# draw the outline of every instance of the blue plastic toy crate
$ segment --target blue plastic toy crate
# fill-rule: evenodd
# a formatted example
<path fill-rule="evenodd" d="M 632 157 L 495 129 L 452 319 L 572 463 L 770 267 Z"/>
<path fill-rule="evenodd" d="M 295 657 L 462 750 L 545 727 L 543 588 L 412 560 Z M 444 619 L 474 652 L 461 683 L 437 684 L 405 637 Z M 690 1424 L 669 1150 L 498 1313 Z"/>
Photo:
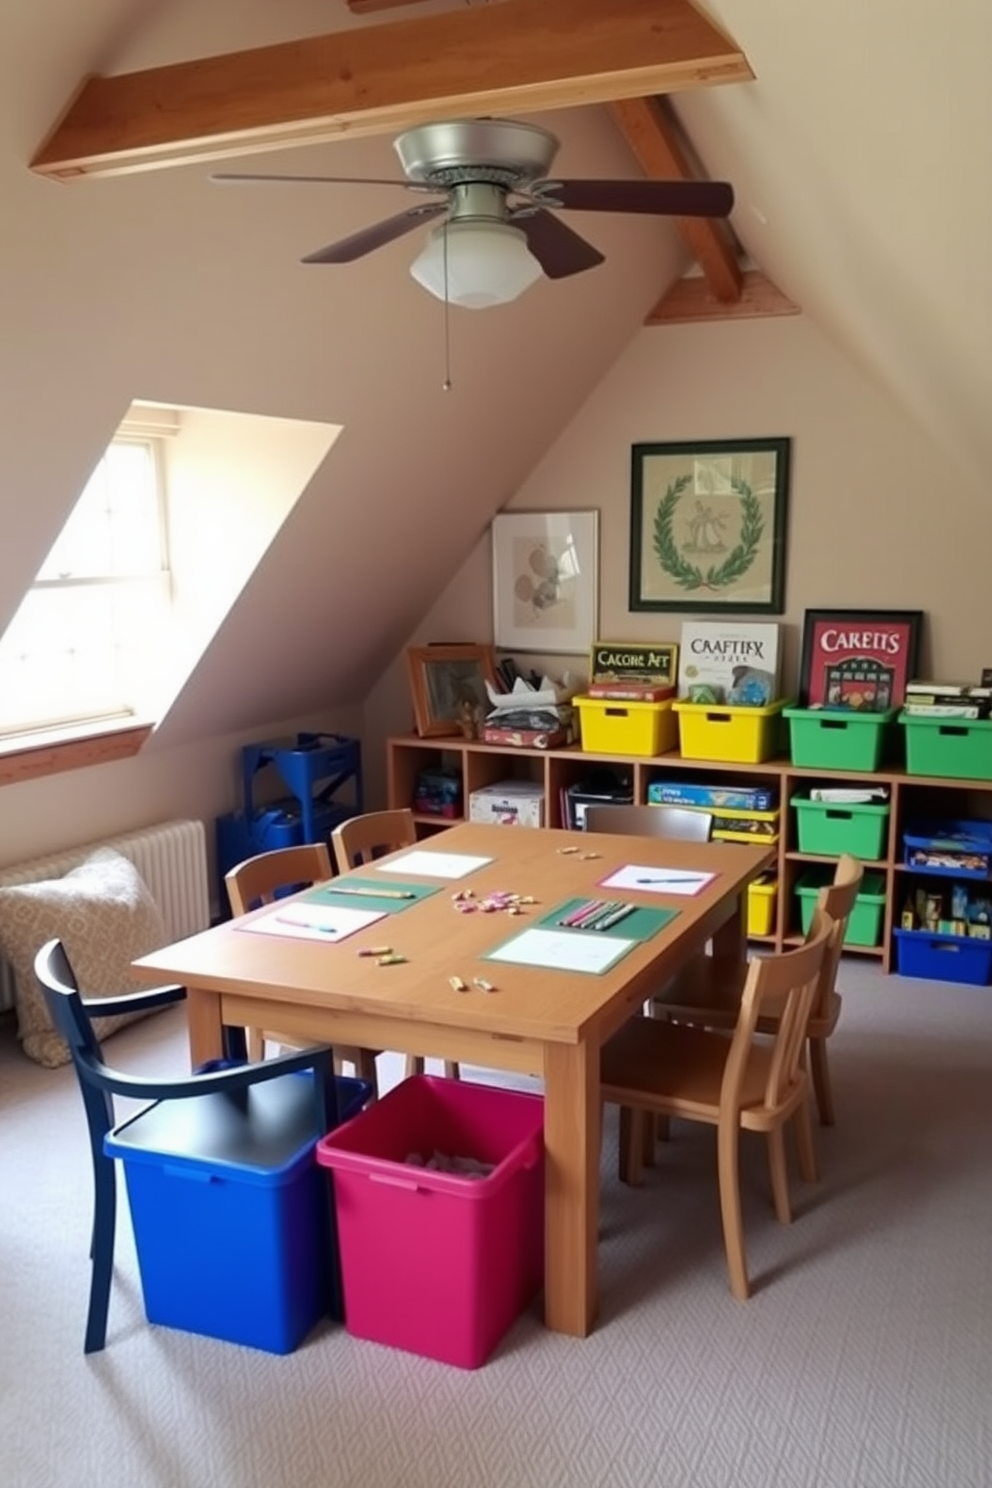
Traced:
<path fill-rule="evenodd" d="M 903 838 L 906 867 L 931 874 L 980 879 L 988 878 L 992 869 L 992 822 L 979 820 L 954 820 L 941 822 L 919 822 L 907 826 Z"/>
<path fill-rule="evenodd" d="M 326 1180 L 316 1162 L 311 1075 L 289 1074 L 248 1088 L 247 1101 L 221 1093 L 188 1100 L 159 1102 L 114 1128 L 105 1139 L 105 1152 L 123 1161 L 147 1321 L 281 1354 L 294 1350 L 328 1308 L 332 1295 L 330 1280 L 338 1256 L 329 1243 Z M 356 1115 L 372 1094 L 368 1082 L 337 1078 L 339 1123 Z"/>
<path fill-rule="evenodd" d="M 295 738 L 247 745 L 242 750 L 242 808 L 216 819 L 216 851 L 220 905 L 228 907 L 224 876 L 233 866 L 256 854 L 311 842 L 326 841 L 335 826 L 364 810 L 360 741 L 336 734 L 301 732 Z M 274 774 L 293 794 L 260 804 L 256 800 L 257 788 L 266 773 L 270 779 Z"/>
<path fill-rule="evenodd" d="M 986 986 L 992 983 L 992 941 L 976 938 L 935 933 L 925 930 L 905 930 L 897 928 L 893 932 L 897 939 L 897 970 L 900 975 L 925 979 Z"/>

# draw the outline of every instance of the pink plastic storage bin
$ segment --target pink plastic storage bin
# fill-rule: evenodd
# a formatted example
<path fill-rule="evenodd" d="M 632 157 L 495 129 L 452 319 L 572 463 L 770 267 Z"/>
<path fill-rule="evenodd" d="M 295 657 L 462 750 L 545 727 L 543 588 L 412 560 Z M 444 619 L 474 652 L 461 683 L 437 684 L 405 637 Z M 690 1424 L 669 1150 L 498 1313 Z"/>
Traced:
<path fill-rule="evenodd" d="M 317 1144 L 317 1161 L 333 1171 L 346 1328 L 352 1334 L 468 1369 L 480 1366 L 542 1284 L 544 1237 L 543 1099 L 539 1096 L 469 1083 L 420 1075 L 407 1079 L 356 1118 L 334 1130 Z M 435 1152 L 495 1165 L 491 1173 L 478 1179 L 416 1166 L 405 1161 L 413 1152 L 429 1159 Z"/>

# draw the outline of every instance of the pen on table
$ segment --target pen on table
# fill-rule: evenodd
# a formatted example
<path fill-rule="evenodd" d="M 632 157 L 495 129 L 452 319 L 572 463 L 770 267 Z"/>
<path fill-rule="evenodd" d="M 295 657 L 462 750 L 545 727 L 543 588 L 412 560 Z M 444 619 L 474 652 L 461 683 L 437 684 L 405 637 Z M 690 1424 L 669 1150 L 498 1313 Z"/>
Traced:
<path fill-rule="evenodd" d="M 335 885 L 328 885 L 328 891 L 332 894 L 342 894 L 371 897 L 401 899 L 413 899 L 417 897 L 413 891 L 361 886 Z"/>
<path fill-rule="evenodd" d="M 636 906 L 628 904 L 622 904 L 610 913 L 596 922 L 592 928 L 598 931 L 607 930 L 633 912 Z"/>
<path fill-rule="evenodd" d="M 283 915 L 277 915 L 275 918 L 278 922 L 299 928 L 307 929 L 322 934 L 336 935 L 338 933 L 335 927 L 321 925 L 302 919 L 298 919 Z"/>
<path fill-rule="evenodd" d="M 654 878 L 656 877 L 639 878 L 635 880 L 637 884 L 668 884 L 705 882 L 706 874 L 698 873 L 684 876 Z"/>
<path fill-rule="evenodd" d="M 606 901 L 591 900 L 586 902 L 559 922 L 564 926 L 570 928 L 579 928 L 606 908 Z"/>
<path fill-rule="evenodd" d="M 602 921 L 611 915 L 620 905 L 621 901 L 604 901 L 596 913 L 583 919 L 578 928 L 585 930 L 597 929 Z"/>

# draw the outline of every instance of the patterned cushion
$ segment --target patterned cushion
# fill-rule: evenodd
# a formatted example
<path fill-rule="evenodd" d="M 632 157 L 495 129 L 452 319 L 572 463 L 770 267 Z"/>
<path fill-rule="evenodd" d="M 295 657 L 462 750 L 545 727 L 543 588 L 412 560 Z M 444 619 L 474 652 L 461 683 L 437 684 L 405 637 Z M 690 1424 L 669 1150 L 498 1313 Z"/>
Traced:
<path fill-rule="evenodd" d="M 58 879 L 0 888 L 0 949 L 14 966 L 19 1033 L 26 1055 L 51 1069 L 70 1061 L 69 1048 L 51 1026 L 41 987 L 34 974 L 33 963 L 37 951 L 54 936 L 62 940 L 84 997 L 116 996 L 148 986 L 135 977 L 130 962 L 167 942 L 168 938 L 160 911 L 136 868 L 125 857 L 110 849 L 98 849 L 80 865 Z M 96 1034 L 102 1040 L 140 1015 L 124 1015 L 94 1020 Z"/>

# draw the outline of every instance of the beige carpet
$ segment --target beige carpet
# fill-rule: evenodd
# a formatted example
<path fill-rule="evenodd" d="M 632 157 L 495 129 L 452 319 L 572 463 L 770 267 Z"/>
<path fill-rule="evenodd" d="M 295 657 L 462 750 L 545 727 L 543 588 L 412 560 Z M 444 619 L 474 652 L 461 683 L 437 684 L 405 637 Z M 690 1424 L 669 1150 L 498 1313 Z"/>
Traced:
<path fill-rule="evenodd" d="M 892 979 L 849 957 L 840 973 L 846 1008 L 832 1050 L 840 1125 L 817 1136 L 824 1178 L 814 1189 L 795 1184 L 798 1216 L 791 1228 L 777 1226 L 769 1206 L 763 1149 L 756 1142 L 747 1157 L 745 1229 L 757 1294 L 745 1305 L 729 1297 L 719 1228 L 712 1134 L 683 1125 L 641 1191 L 627 1191 L 615 1181 L 615 1124 L 609 1122 L 604 1147 L 600 1325 L 582 1342 L 545 1333 L 536 1308 L 520 1319 L 486 1367 L 469 1373 L 355 1339 L 325 1322 L 294 1355 L 278 1357 L 145 1324 L 125 1204 L 106 1352 L 86 1359 L 82 1353 L 90 1198 L 87 1145 L 72 1074 L 42 1070 L 22 1058 L 9 1033 L 0 1038 L 0 1297 L 0 1482 L 8 1488 L 437 1488 L 661 1485 L 678 1488 L 989 1488 L 992 1469 L 992 990 Z M 119 1035 L 108 1047 L 116 1064 L 157 1069 L 182 1066 L 182 1019 L 171 1013 Z"/>

